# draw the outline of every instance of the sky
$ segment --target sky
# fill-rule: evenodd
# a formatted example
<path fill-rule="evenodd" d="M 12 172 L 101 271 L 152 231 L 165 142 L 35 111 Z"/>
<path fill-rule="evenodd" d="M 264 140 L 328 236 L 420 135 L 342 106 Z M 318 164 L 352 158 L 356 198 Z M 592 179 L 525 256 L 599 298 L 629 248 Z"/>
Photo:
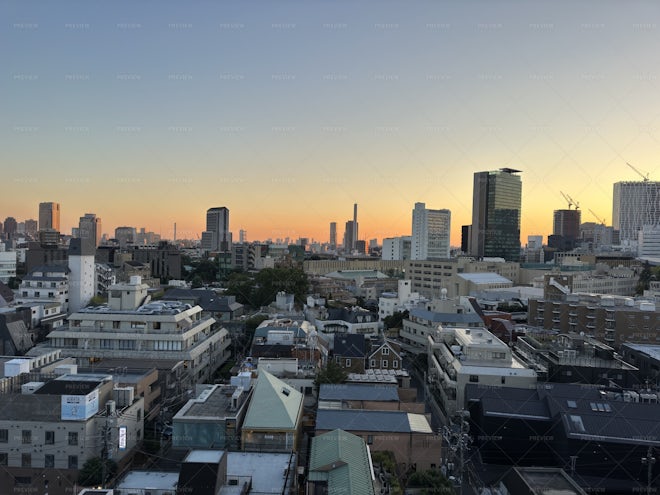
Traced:
<path fill-rule="evenodd" d="M 307 237 L 327 242 L 330 222 L 337 221 L 339 238 L 357 203 L 361 240 L 410 234 L 413 204 L 452 211 L 452 244 L 459 245 L 461 226 L 471 222 L 473 173 L 507 167 L 521 170 L 523 188 L 521 236 L 552 233 L 552 210 L 567 208 L 562 191 L 579 202 L 583 221 L 596 221 L 596 215 L 611 224 L 613 182 L 640 178 L 625 162 L 660 181 L 660 1 L 444 1 L 332 0 L 64 1 L 0 0 L 0 144 L 0 217 L 38 218 L 38 202 L 60 202 L 62 231 L 68 234 L 85 212 L 97 213 L 110 236 L 118 225 L 145 227 L 171 239 L 175 221 L 178 238 L 196 238 L 204 230 L 206 209 L 220 205 L 230 209 L 230 230 L 246 229 L 248 240 Z"/>

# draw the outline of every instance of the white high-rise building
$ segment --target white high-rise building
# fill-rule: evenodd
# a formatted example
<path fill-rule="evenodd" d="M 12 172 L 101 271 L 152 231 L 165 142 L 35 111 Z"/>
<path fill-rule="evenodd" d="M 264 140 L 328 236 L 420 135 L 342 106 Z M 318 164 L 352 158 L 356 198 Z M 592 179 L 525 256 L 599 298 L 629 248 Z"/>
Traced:
<path fill-rule="evenodd" d="M 639 232 L 639 249 L 638 256 L 645 258 L 660 258 L 660 225 L 653 226 L 645 224 Z"/>
<path fill-rule="evenodd" d="M 619 231 L 619 237 L 622 245 L 633 245 L 637 243 L 639 231 L 646 225 L 653 226 L 660 224 L 660 182 L 642 181 L 615 182 L 613 192 L 613 204 L 612 225 L 614 229 Z"/>
<path fill-rule="evenodd" d="M 400 236 L 402 237 L 384 238 L 383 243 L 381 257 L 382 260 L 405 260 L 410 259 L 411 247 L 411 236 Z"/>
<path fill-rule="evenodd" d="M 434 258 L 450 258 L 450 237 L 451 213 L 448 209 L 436 210 L 426 209 L 425 203 L 416 203 L 412 213 L 412 223 L 411 260 L 424 260 Z"/>
<path fill-rule="evenodd" d="M 69 278 L 69 310 L 72 314 L 87 306 L 96 293 L 96 281 L 95 248 L 90 244 L 79 238 L 70 240 L 68 262 L 68 266 L 70 271 Z"/>

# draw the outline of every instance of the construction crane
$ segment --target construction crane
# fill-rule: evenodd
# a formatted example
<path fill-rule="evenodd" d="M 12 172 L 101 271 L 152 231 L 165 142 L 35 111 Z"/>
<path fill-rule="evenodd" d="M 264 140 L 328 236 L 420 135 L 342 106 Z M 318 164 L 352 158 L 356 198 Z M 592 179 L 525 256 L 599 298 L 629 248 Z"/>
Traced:
<path fill-rule="evenodd" d="M 628 162 L 626 162 L 627 165 L 641 177 L 642 177 L 644 183 L 649 181 L 649 173 L 648 173 L 645 175 L 632 165 Z"/>
<path fill-rule="evenodd" d="M 589 209 L 590 213 L 601 223 L 601 225 L 605 226 L 606 224 L 606 223 L 605 219 L 601 219 L 593 210 Z"/>
<path fill-rule="evenodd" d="M 579 209 L 579 202 L 576 201 L 568 195 L 566 195 L 571 202 L 572 202 L 575 207 L 576 210 Z"/>
<path fill-rule="evenodd" d="M 572 199 L 569 195 L 564 193 L 565 192 L 560 191 L 561 194 L 567 202 L 568 204 L 568 208 L 570 211 L 571 207 L 571 206 L 575 206 L 575 210 L 579 209 L 579 202 L 576 201 Z"/>

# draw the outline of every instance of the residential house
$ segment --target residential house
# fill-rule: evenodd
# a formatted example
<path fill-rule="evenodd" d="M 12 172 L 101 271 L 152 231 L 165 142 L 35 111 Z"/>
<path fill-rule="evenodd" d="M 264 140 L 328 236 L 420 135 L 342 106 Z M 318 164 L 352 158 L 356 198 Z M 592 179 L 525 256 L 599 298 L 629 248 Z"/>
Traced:
<path fill-rule="evenodd" d="M 260 371 L 241 431 L 241 448 L 245 451 L 276 452 L 289 452 L 297 450 L 302 419 L 303 403 L 303 395 L 287 384 L 266 371 Z"/>
<path fill-rule="evenodd" d="M 364 335 L 358 334 L 339 334 L 335 336 L 333 359 L 341 368 L 350 373 L 364 373 L 366 366 L 366 345 Z"/>

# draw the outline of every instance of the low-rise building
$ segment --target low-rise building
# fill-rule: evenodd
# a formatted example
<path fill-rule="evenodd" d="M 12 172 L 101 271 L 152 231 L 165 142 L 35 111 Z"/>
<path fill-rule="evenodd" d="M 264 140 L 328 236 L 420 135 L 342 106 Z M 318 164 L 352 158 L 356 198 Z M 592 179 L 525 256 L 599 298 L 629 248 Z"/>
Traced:
<path fill-rule="evenodd" d="M 468 383 L 499 387 L 524 387 L 535 386 L 537 381 L 537 373 L 512 354 L 511 348 L 485 329 L 454 328 L 456 329 L 438 329 L 434 335 L 428 335 L 428 378 L 434 398 L 446 416 L 452 416 L 458 411 L 466 407 L 465 388 Z"/>
<path fill-rule="evenodd" d="M 246 413 L 251 389 L 245 389 L 241 386 L 223 385 L 205 385 L 198 387 L 199 392 L 197 397 L 188 401 L 174 416 L 172 422 L 172 447 L 177 448 L 210 449 L 221 449 L 238 450 L 240 446 L 239 435 L 243 420 Z"/>
<path fill-rule="evenodd" d="M 47 303 L 56 302 L 60 304 L 64 312 L 68 312 L 69 300 L 69 277 L 70 269 L 65 265 L 40 265 L 31 270 L 27 276 L 23 278 L 18 290 L 17 296 L 15 300 L 17 304 L 34 303 Z"/>
<path fill-rule="evenodd" d="M 342 430 L 338 429 L 315 437 L 312 440 L 308 474 L 307 495 L 321 495 L 331 493 L 343 493 L 355 495 L 375 495 L 373 467 L 368 447 L 362 438 Z"/>
<path fill-rule="evenodd" d="M 130 458 L 134 449 L 142 440 L 144 429 L 144 400 L 122 389 L 116 390 L 110 375 L 64 375 L 45 383 L 41 382 L 24 385 L 22 394 L 13 394 L 3 400 L 4 406 L 0 412 L 0 464 L 4 467 L 0 476 L 0 486 L 10 489 L 5 493 L 37 492 L 48 485 L 49 493 L 56 495 L 68 494 L 77 481 L 78 471 L 88 459 L 101 456 L 104 448 L 109 458 L 122 465 Z"/>
<path fill-rule="evenodd" d="M 402 411 L 349 410 L 319 409 L 316 415 L 316 431 L 317 435 L 341 429 L 365 439 L 371 451 L 392 451 L 396 460 L 403 470 L 412 469 L 420 470 L 439 469 L 442 458 L 441 448 L 442 442 L 440 436 L 434 433 L 425 415 L 409 413 Z"/>
<path fill-rule="evenodd" d="M 461 312 L 443 312 L 429 311 L 417 308 L 410 311 L 408 318 L 404 319 L 399 335 L 402 342 L 412 347 L 412 350 L 422 353 L 426 352 L 428 345 L 428 335 L 432 335 L 439 327 L 446 328 L 465 328 L 476 329 L 484 327 L 484 323 L 481 317 L 477 313 Z"/>
<path fill-rule="evenodd" d="M 356 334 L 365 336 L 373 339 L 379 335 L 381 325 L 376 314 L 358 307 L 346 308 L 330 308 L 320 307 L 312 322 L 321 336 L 330 343 L 331 348 L 333 349 L 335 334 Z"/>
<path fill-rule="evenodd" d="M 546 294 L 546 298 L 538 300 L 530 299 L 528 321 L 532 325 L 563 333 L 583 333 L 602 341 L 615 348 L 625 342 L 631 342 L 643 344 L 657 344 L 660 340 L 660 313 L 656 309 L 655 303 L 645 300 L 636 300 L 630 297 L 582 293 L 556 293 Z M 562 281 L 555 281 L 559 286 L 565 287 Z"/>
<path fill-rule="evenodd" d="M 347 372 L 352 373 L 363 373 L 367 367 L 367 352 L 365 339 L 363 335 L 347 334 L 339 334 L 335 336 L 333 356 L 334 362 Z"/>
<path fill-rule="evenodd" d="M 265 371 L 260 371 L 241 431 L 241 447 L 243 451 L 278 452 L 290 452 L 297 451 L 302 418 L 303 404 L 303 395 L 278 378 Z"/>
<path fill-rule="evenodd" d="M 86 366 L 101 359 L 114 359 L 153 362 L 164 361 L 165 365 L 149 364 L 160 369 L 171 369 L 173 361 L 181 370 L 177 379 L 179 387 L 190 388 L 193 384 L 212 380 L 214 372 L 228 359 L 230 339 L 227 330 L 217 326 L 214 317 L 202 317 L 202 308 L 198 306 L 192 307 L 178 301 L 165 301 L 149 302 L 147 294 L 148 286 L 141 283 L 140 277 L 134 277 L 130 283 L 113 285 L 108 293 L 108 305 L 87 307 L 69 316 L 69 326 L 56 329 L 47 336 L 49 347 L 62 349 L 64 355 L 77 358 L 80 366 Z"/>
<path fill-rule="evenodd" d="M 429 299 L 420 295 L 419 293 L 411 291 L 411 280 L 398 280 L 398 290 L 395 294 L 391 292 L 382 294 L 378 301 L 379 317 L 381 321 L 385 318 L 392 315 L 396 312 L 410 311 L 414 308 L 420 307 L 425 309 Z"/>

